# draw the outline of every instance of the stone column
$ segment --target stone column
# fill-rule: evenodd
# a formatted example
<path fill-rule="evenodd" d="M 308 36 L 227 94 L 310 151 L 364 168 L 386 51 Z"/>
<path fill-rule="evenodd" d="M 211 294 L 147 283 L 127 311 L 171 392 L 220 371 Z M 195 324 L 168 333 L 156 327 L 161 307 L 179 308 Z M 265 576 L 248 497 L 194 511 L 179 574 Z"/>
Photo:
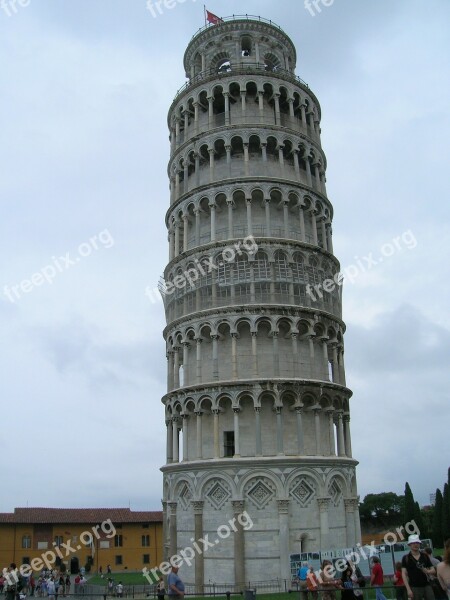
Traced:
<path fill-rule="evenodd" d="M 310 187 L 312 187 L 312 183 L 311 166 L 308 157 L 304 157 L 306 169 L 306 173 L 307 185 Z"/>
<path fill-rule="evenodd" d="M 212 409 L 213 417 L 213 433 L 214 445 L 213 443 L 214 451 L 214 458 L 216 459 L 220 458 L 220 454 L 219 433 L 219 419 L 220 409 Z"/>
<path fill-rule="evenodd" d="M 173 452 L 173 462 L 178 464 L 179 460 L 179 444 L 178 425 L 178 421 L 177 417 L 173 417 L 172 420 L 172 430 Z"/>
<path fill-rule="evenodd" d="M 345 449 L 345 453 L 347 457 L 351 458 L 352 456 L 351 436 L 350 431 L 350 415 L 348 414 L 344 414 L 343 417 L 344 437 Z"/>
<path fill-rule="evenodd" d="M 260 415 L 261 407 L 258 406 L 254 408 L 255 412 L 255 456 L 262 456 L 262 447 L 261 426 L 261 422 Z"/>
<path fill-rule="evenodd" d="M 235 448 L 235 452 L 234 456 L 236 457 L 240 457 L 240 446 L 239 423 L 239 416 L 240 408 L 238 407 L 233 407 L 234 419 L 234 436 Z"/>
<path fill-rule="evenodd" d="M 194 154 L 195 166 L 195 183 L 196 187 L 200 187 L 200 155 L 197 153 Z"/>
<path fill-rule="evenodd" d="M 213 105 L 214 99 L 213 97 L 209 97 L 207 98 L 208 102 L 208 128 L 210 129 L 214 127 L 214 122 Z"/>
<path fill-rule="evenodd" d="M 282 412 L 282 408 L 278 406 L 275 409 L 276 415 L 277 437 L 277 455 L 284 455 L 283 440 L 283 433 Z"/>
<path fill-rule="evenodd" d="M 229 92 L 223 92 L 225 108 L 225 125 L 229 125 L 230 123 L 230 111 L 229 96 L 230 96 Z"/>
<path fill-rule="evenodd" d="M 189 190 L 188 182 L 189 172 L 189 163 L 187 160 L 183 161 L 183 193 L 186 194 Z"/>
<path fill-rule="evenodd" d="M 179 146 L 180 144 L 180 118 L 176 116 L 175 125 L 176 144 L 176 146 Z"/>
<path fill-rule="evenodd" d="M 168 560 L 169 548 L 169 538 L 168 515 L 167 501 L 162 500 L 163 514 L 162 530 L 163 553 L 163 560 L 166 561 Z"/>
<path fill-rule="evenodd" d="M 169 391 L 173 389 L 174 377 L 174 356 L 173 358 L 174 352 L 172 351 L 168 351 L 167 353 L 168 365 L 167 387 L 168 392 Z"/>
<path fill-rule="evenodd" d="M 332 381 L 335 383 L 340 383 L 340 376 L 338 360 L 337 348 L 337 344 L 333 342 L 332 347 L 332 354 L 333 358 L 332 365 L 332 376 L 333 374 Z"/>
<path fill-rule="evenodd" d="M 332 234 L 332 229 L 331 222 L 329 222 L 325 225 L 327 225 L 326 229 L 327 235 L 327 247 L 329 252 L 332 253 L 333 253 Z"/>
<path fill-rule="evenodd" d="M 214 183 L 214 154 L 215 152 L 214 148 L 208 148 L 208 150 L 210 161 L 210 180 L 209 182 L 210 184 Z"/>
<path fill-rule="evenodd" d="M 279 528 L 280 536 L 279 540 L 280 562 L 280 574 L 281 580 L 290 581 L 291 579 L 289 556 L 289 499 L 279 499 L 277 500 L 279 516 Z"/>
<path fill-rule="evenodd" d="M 263 123 L 265 122 L 264 115 L 264 103 L 263 98 L 264 92 L 262 91 L 258 91 L 259 114 L 260 122 Z"/>
<path fill-rule="evenodd" d="M 201 411 L 197 411 L 195 412 L 196 416 L 196 443 L 197 457 L 200 461 L 203 457 L 202 452 L 203 443 L 202 436 L 202 413 Z"/>
<path fill-rule="evenodd" d="M 345 445 L 344 441 L 343 422 L 342 415 L 343 417 L 342 411 L 337 411 L 337 444 L 338 456 L 345 456 Z"/>
<path fill-rule="evenodd" d="M 301 177 L 300 178 L 300 173 L 299 156 L 298 158 L 299 151 L 298 149 L 294 149 L 293 153 L 294 161 L 294 167 L 297 179 L 297 181 L 300 181 Z"/>
<path fill-rule="evenodd" d="M 334 410 L 335 409 L 331 408 L 326 411 L 328 418 L 329 437 L 330 453 L 331 457 L 336 455 L 335 446 L 334 423 Z"/>
<path fill-rule="evenodd" d="M 197 383 L 200 383 L 202 378 L 202 366 L 201 345 L 202 341 L 203 341 L 201 337 L 197 337 L 199 338 L 195 338 L 196 344 L 196 379 Z"/>
<path fill-rule="evenodd" d="M 271 228 L 270 207 L 270 198 L 266 198 L 265 201 L 265 210 L 266 230 L 266 237 L 271 237 Z"/>
<path fill-rule="evenodd" d="M 231 239 L 233 238 L 233 207 L 234 205 L 233 200 L 227 200 L 228 212 L 228 238 Z"/>
<path fill-rule="evenodd" d="M 245 585 L 245 543 L 243 526 L 239 522 L 238 518 L 244 511 L 244 500 L 233 500 L 232 504 L 236 530 L 234 533 L 234 570 L 235 584 L 239 586 Z"/>
<path fill-rule="evenodd" d="M 295 409 L 296 413 L 297 434 L 298 454 L 301 456 L 305 454 L 304 441 L 303 423 L 302 418 L 302 411 L 303 407 L 298 405 Z"/>
<path fill-rule="evenodd" d="M 325 381 L 329 381 L 328 357 L 328 347 L 327 342 L 329 338 L 326 336 L 322 336 L 320 339 L 322 343 L 323 357 L 324 365 L 323 370 L 324 368 L 324 379 Z"/>
<path fill-rule="evenodd" d="M 180 387 L 179 378 L 179 347 L 174 346 L 173 348 L 174 354 L 174 378 L 173 385 L 174 389 L 178 388 Z"/>
<path fill-rule="evenodd" d="M 274 370 L 274 376 L 277 377 L 279 376 L 279 354 L 278 337 L 279 333 L 278 331 L 274 331 L 273 333 L 272 331 L 273 346 L 273 350 Z"/>
<path fill-rule="evenodd" d="M 354 503 L 354 499 L 344 499 L 345 516 L 346 528 L 347 540 L 346 544 L 348 548 L 356 546 L 355 531 Z"/>
<path fill-rule="evenodd" d="M 238 378 L 237 359 L 237 350 L 236 346 L 237 342 L 237 333 L 231 333 L 232 343 L 232 379 L 235 380 Z"/>
<path fill-rule="evenodd" d="M 320 413 L 321 409 L 319 406 L 315 406 L 314 409 L 315 436 L 316 440 L 316 453 L 317 457 L 322 455 L 321 444 L 321 434 L 320 417 Z"/>
<path fill-rule="evenodd" d="M 276 124 L 280 125 L 280 106 L 279 101 L 280 95 L 279 93 L 275 93 L 274 95 L 275 107 L 275 112 Z"/>
<path fill-rule="evenodd" d="M 298 377 L 299 367 L 298 346 L 298 333 L 292 333 L 291 336 L 292 343 L 293 363 L 293 373 L 294 377 Z"/>
<path fill-rule="evenodd" d="M 183 386 L 188 386 L 190 383 L 190 379 L 188 371 L 189 355 L 189 351 L 190 345 L 187 341 L 182 343 L 183 347 Z"/>
<path fill-rule="evenodd" d="M 320 548 L 329 548 L 329 530 L 328 513 L 330 498 L 328 497 L 317 498 L 319 507 L 320 517 Z"/>
<path fill-rule="evenodd" d="M 306 106 L 305 104 L 301 104 L 300 107 L 302 124 L 306 131 L 306 112 L 305 110 Z"/>
<path fill-rule="evenodd" d="M 204 535 L 203 524 L 203 511 L 204 501 L 198 500 L 191 500 L 191 504 L 194 514 L 194 537 L 196 541 L 203 539 Z M 196 593 L 201 594 L 203 593 L 204 577 L 204 555 L 202 551 L 195 554 L 195 581 Z"/>
<path fill-rule="evenodd" d="M 179 221 L 174 222 L 175 234 L 175 244 L 174 255 L 176 258 L 179 254 L 180 238 L 180 225 Z"/>
<path fill-rule="evenodd" d="M 243 119 L 245 117 L 246 107 L 246 91 L 242 91 L 240 92 L 241 104 L 241 109 Z"/>
<path fill-rule="evenodd" d="M 258 365 L 257 344 L 257 332 L 251 332 L 252 353 L 253 363 L 253 377 L 257 378 L 258 376 Z"/>
<path fill-rule="evenodd" d="M 309 343 L 310 361 L 310 377 L 314 379 L 315 373 L 315 367 L 314 363 L 315 359 L 314 344 L 314 339 L 315 335 L 309 335 L 308 338 Z"/>
<path fill-rule="evenodd" d="M 198 134 L 199 124 L 199 103 L 197 102 L 193 102 L 194 112 L 194 128 L 195 134 Z"/>
<path fill-rule="evenodd" d="M 189 435 L 188 430 L 188 419 L 189 417 L 187 413 L 182 414 L 182 423 L 183 445 L 183 457 L 182 461 L 184 462 L 189 460 L 188 453 L 188 439 Z"/>
<path fill-rule="evenodd" d="M 172 226 L 169 230 L 169 261 L 172 261 L 174 257 L 174 245 L 175 247 L 174 238 L 174 231 Z"/>
<path fill-rule="evenodd" d="M 288 201 L 283 201 L 283 211 L 284 231 L 284 236 L 285 238 L 289 238 L 289 218 L 288 205 Z"/>
<path fill-rule="evenodd" d="M 173 462 L 173 437 L 172 422 L 170 418 L 165 421 L 166 425 L 167 432 L 166 443 L 166 457 L 167 464 L 169 464 Z"/>
<path fill-rule="evenodd" d="M 186 252 L 188 249 L 188 232 L 189 220 L 187 215 L 183 215 L 182 220 L 183 218 L 183 252 Z"/>
<path fill-rule="evenodd" d="M 340 384 L 344 386 L 346 386 L 345 370 L 344 363 L 344 351 L 342 347 L 341 347 L 339 355 L 340 375 Z"/>
<path fill-rule="evenodd" d="M 210 202 L 208 205 L 210 209 L 210 241 L 212 242 L 216 240 L 216 205 L 214 202 Z"/>
<path fill-rule="evenodd" d="M 323 216 L 320 220 L 321 227 L 322 243 L 322 248 L 325 250 L 327 250 L 327 240 L 325 222 L 326 218 L 324 217 Z"/>
<path fill-rule="evenodd" d="M 232 175 L 231 164 L 231 145 L 226 145 L 225 148 L 226 152 L 227 168 L 228 172 L 228 176 L 230 179 Z"/>
<path fill-rule="evenodd" d="M 194 209 L 195 219 L 195 235 L 196 239 L 195 243 L 197 247 L 200 245 L 200 209 L 196 208 L 198 209 Z"/>
<path fill-rule="evenodd" d="M 311 220 L 311 226 L 312 230 L 313 242 L 312 243 L 317 246 L 318 244 L 317 227 L 315 213 L 314 209 L 313 208 L 310 212 Z"/>
<path fill-rule="evenodd" d="M 303 206 L 301 203 L 299 206 L 299 210 L 300 230 L 300 237 L 302 242 L 306 242 L 306 232 L 305 228 L 304 213 Z"/>
<path fill-rule="evenodd" d="M 246 198 L 247 216 L 247 235 L 250 236 L 252 235 L 252 217 L 251 202 L 251 198 Z"/>
<path fill-rule="evenodd" d="M 219 379 L 219 375 L 218 354 L 218 344 L 219 336 L 217 335 L 211 335 L 212 343 L 212 353 L 213 375 L 213 379 Z"/>
<path fill-rule="evenodd" d="M 267 161 L 267 143 L 261 143 L 262 159 L 265 164 Z"/>
<path fill-rule="evenodd" d="M 167 504 L 169 512 L 169 558 L 177 554 L 177 502 L 169 501 Z"/>
<path fill-rule="evenodd" d="M 247 178 L 249 175 L 249 146 L 248 142 L 243 144 L 244 150 L 244 174 Z"/>

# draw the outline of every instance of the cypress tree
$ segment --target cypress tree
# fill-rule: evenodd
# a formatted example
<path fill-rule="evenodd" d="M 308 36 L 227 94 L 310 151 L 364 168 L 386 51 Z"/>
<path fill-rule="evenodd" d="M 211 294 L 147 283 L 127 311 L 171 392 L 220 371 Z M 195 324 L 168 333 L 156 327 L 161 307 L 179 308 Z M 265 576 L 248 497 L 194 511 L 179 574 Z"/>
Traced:
<path fill-rule="evenodd" d="M 449 484 L 445 482 L 444 489 L 443 498 L 442 521 L 442 533 L 444 541 L 450 538 L 450 513 L 449 508 L 450 504 L 449 491 Z"/>
<path fill-rule="evenodd" d="M 443 498 L 441 490 L 438 488 L 436 491 L 436 498 L 435 502 L 433 523 L 432 532 L 433 547 L 441 548 L 443 545 L 442 521 L 443 519 Z"/>
<path fill-rule="evenodd" d="M 419 531 L 422 539 L 428 537 L 428 533 L 426 529 L 424 521 L 419 504 L 417 501 L 414 504 L 414 520 Z"/>
<path fill-rule="evenodd" d="M 405 485 L 404 502 L 404 522 L 405 524 L 415 519 L 415 504 L 414 497 L 408 482 L 407 481 Z"/>

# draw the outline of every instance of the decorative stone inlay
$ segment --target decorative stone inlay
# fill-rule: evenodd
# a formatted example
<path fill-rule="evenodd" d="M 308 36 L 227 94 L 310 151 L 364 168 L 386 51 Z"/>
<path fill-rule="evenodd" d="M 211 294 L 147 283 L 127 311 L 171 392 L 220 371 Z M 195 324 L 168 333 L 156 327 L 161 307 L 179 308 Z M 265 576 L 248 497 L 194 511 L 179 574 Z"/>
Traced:
<path fill-rule="evenodd" d="M 332 501 L 335 506 L 338 506 L 341 501 L 343 496 L 342 491 L 342 490 L 336 479 L 334 479 L 330 485 L 328 491 Z"/>
<path fill-rule="evenodd" d="M 221 509 L 231 496 L 231 492 L 224 482 L 219 481 L 215 481 L 210 488 L 205 497 L 216 510 Z"/>
<path fill-rule="evenodd" d="M 314 497 L 315 491 L 313 484 L 309 482 L 307 478 L 301 477 L 294 480 L 294 485 L 291 487 L 290 494 L 300 505 L 300 506 L 305 507 L 309 505 Z"/>
<path fill-rule="evenodd" d="M 247 486 L 246 495 L 251 502 L 259 509 L 263 509 L 274 498 L 275 494 L 275 490 L 273 486 L 265 479 L 259 479 L 248 488 Z"/>
<path fill-rule="evenodd" d="M 188 509 L 193 495 L 188 484 L 184 484 L 184 485 L 181 490 L 178 497 L 179 502 L 183 510 L 187 510 Z"/>

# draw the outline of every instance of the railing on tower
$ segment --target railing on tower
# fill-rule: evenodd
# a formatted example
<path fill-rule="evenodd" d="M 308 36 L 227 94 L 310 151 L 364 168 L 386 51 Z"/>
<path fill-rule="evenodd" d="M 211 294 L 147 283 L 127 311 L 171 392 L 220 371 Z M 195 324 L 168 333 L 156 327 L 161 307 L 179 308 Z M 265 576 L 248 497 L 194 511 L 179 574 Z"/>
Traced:
<path fill-rule="evenodd" d="M 243 73 L 266 73 L 270 72 L 272 75 L 279 76 L 286 78 L 309 89 L 309 85 L 299 77 L 290 71 L 277 66 L 271 67 L 262 63 L 248 63 L 236 65 L 231 63 L 223 68 L 210 68 L 203 71 L 191 78 L 175 93 L 175 99 L 181 93 L 200 82 L 203 82 L 211 78 L 218 78 L 226 76 L 230 74 Z"/>

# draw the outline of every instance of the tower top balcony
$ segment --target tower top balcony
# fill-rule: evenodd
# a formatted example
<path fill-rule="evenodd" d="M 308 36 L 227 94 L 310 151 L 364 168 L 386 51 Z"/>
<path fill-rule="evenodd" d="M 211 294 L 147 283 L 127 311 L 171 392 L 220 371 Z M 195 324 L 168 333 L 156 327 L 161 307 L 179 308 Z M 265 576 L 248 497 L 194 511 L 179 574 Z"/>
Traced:
<path fill-rule="evenodd" d="M 289 36 L 275 23 L 261 17 L 249 15 L 234 15 L 229 17 L 223 17 L 219 23 L 213 25 L 209 24 L 199 29 L 188 44 L 184 57 L 184 67 L 189 86 L 201 73 L 213 71 L 219 73 L 226 70 L 228 65 L 232 63 L 235 67 L 256 64 L 269 71 L 284 70 L 294 75 L 297 57 L 295 47 Z"/>

